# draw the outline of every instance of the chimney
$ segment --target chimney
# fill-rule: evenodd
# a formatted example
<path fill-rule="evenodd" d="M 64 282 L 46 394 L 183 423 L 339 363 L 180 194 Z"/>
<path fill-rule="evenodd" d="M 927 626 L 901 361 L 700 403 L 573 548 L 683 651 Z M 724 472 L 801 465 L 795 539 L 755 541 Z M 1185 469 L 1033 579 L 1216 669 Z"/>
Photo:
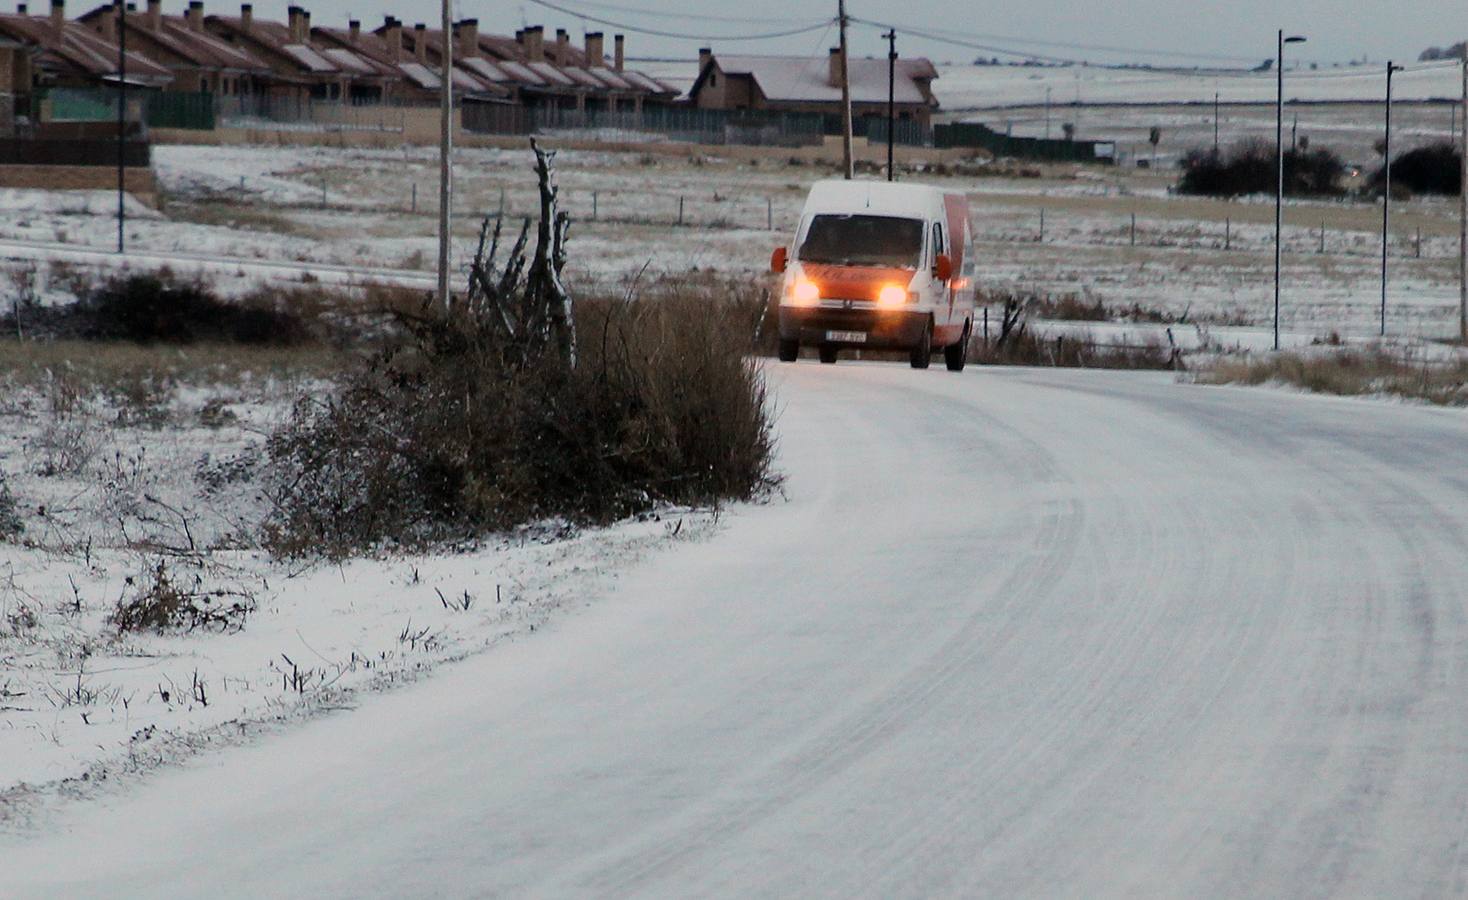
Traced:
<path fill-rule="evenodd" d="M 460 21 L 458 31 L 459 39 L 457 51 L 460 58 L 470 58 L 479 56 L 479 34 L 477 18 L 469 18 Z"/>
<path fill-rule="evenodd" d="M 842 79 L 842 61 L 841 52 L 839 47 L 832 47 L 829 52 L 828 79 L 830 85 L 839 87 Z"/>
<path fill-rule="evenodd" d="M 525 29 L 524 34 L 524 42 L 527 60 L 532 63 L 544 61 L 543 26 L 533 26 Z"/>
<path fill-rule="evenodd" d="M 604 41 L 602 32 L 590 32 L 585 37 L 585 51 L 588 67 L 601 68 L 605 66 L 604 53 Z"/>
<path fill-rule="evenodd" d="M 64 0 L 52 0 L 50 15 L 50 23 L 56 35 L 60 36 L 63 32 L 66 20 L 65 15 Z"/>
<path fill-rule="evenodd" d="M 187 9 L 186 19 L 189 30 L 195 32 L 203 32 L 204 28 L 204 3 L 200 0 L 191 0 Z"/>
<path fill-rule="evenodd" d="M 385 19 L 382 37 L 386 47 L 386 51 L 390 60 L 395 63 L 400 62 L 402 57 L 402 26 L 400 21 L 394 17 L 388 15 Z"/>
<path fill-rule="evenodd" d="M 248 30 L 252 28 L 253 22 L 253 5 L 250 3 L 245 3 L 241 5 L 241 22 L 243 29 Z"/>
<path fill-rule="evenodd" d="M 302 7 L 301 12 L 302 36 L 301 43 L 309 43 L 311 32 L 310 15 L 309 11 Z"/>
<path fill-rule="evenodd" d="M 161 0 L 147 0 L 147 8 L 146 25 L 148 29 L 155 31 L 161 29 L 162 23 L 162 5 Z"/>
<path fill-rule="evenodd" d="M 712 52 L 710 47 L 701 47 L 698 51 L 698 71 L 700 76 L 704 70 L 712 59 Z"/>
<path fill-rule="evenodd" d="M 28 4 L 24 3 L 17 4 L 17 15 L 22 16 L 28 16 Z"/>
<path fill-rule="evenodd" d="M 623 71 L 624 65 L 624 37 L 621 33 L 614 35 L 614 70 L 619 72 Z"/>
<path fill-rule="evenodd" d="M 569 51 L 570 46 L 568 33 L 566 29 L 558 28 L 556 31 L 556 36 L 555 61 L 558 65 L 565 66 L 570 64 Z"/>
<path fill-rule="evenodd" d="M 349 30 L 350 42 L 354 45 L 358 44 L 360 40 L 361 26 L 360 20 L 354 19 L 349 19 Z"/>
<path fill-rule="evenodd" d="M 287 10 L 289 38 L 293 43 L 303 43 L 302 24 L 302 15 L 303 11 L 301 7 L 292 5 Z"/>
<path fill-rule="evenodd" d="M 426 25 L 423 23 L 417 23 L 414 27 L 414 48 L 417 61 L 421 64 L 427 65 L 426 40 Z"/>

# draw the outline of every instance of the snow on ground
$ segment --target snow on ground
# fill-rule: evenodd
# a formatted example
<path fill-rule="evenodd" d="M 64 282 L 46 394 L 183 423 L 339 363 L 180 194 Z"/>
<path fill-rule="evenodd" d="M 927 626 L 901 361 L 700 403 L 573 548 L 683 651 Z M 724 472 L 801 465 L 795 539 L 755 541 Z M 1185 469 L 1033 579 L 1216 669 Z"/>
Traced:
<path fill-rule="evenodd" d="M 44 833 L 0 837 L 0 894 L 18 898 L 125 893 L 164 896 L 394 895 L 593 896 L 980 896 L 1460 896 L 1468 880 L 1460 839 L 1468 826 L 1468 748 L 1467 487 L 1461 469 L 1465 413 L 1269 391 L 1177 385 L 1169 374 L 972 368 L 961 374 L 845 362 L 775 367 L 788 503 L 738 511 L 717 539 L 662 556 L 628 574 L 604 601 L 421 683 L 277 736 L 166 771 L 107 803 L 64 808 Z"/>
<path fill-rule="evenodd" d="M 941 65 L 933 88 L 942 108 L 949 111 L 1000 106 L 1042 106 L 1048 88 L 1052 104 L 1085 103 L 1153 104 L 1212 103 L 1216 91 L 1225 102 L 1273 104 L 1278 91 L 1275 72 L 1145 70 L 1076 66 L 966 66 Z M 1380 65 L 1331 67 L 1316 69 L 1286 67 L 1286 101 L 1323 102 L 1376 101 L 1385 96 L 1385 64 Z M 1393 77 L 1393 95 L 1402 101 L 1449 99 L 1461 96 L 1460 66 L 1452 61 L 1415 63 Z"/>
<path fill-rule="evenodd" d="M 213 743 L 228 742 L 264 723 L 351 704 L 357 694 L 413 680 L 423 672 L 535 628 L 557 608 L 590 602 L 627 563 L 669 542 L 703 536 L 714 519 L 677 509 L 608 529 L 581 532 L 551 523 L 453 553 L 409 555 L 398 553 L 338 565 L 280 562 L 256 550 L 267 503 L 260 480 L 263 441 L 297 393 L 322 390 L 309 380 L 256 377 L 218 384 L 170 384 L 145 378 L 93 391 L 68 379 L 63 371 L 45 383 L 9 382 L 0 405 L 0 468 L 25 526 L 16 542 L 0 542 L 0 824 L 10 825 L 65 779 L 77 786 L 145 769 Z M 171 584 L 188 591 L 223 591 L 214 608 L 241 603 L 251 608 L 242 629 L 224 626 L 168 635 L 122 631 L 109 620 L 120 600 L 134 598 L 157 577 L 160 564 Z"/>
<path fill-rule="evenodd" d="M 1174 171 L 967 163 L 935 152 L 912 177 L 971 193 L 981 260 L 981 288 L 1087 294 L 1121 306 L 1139 305 L 1255 326 L 1272 321 L 1272 211 L 1268 197 L 1216 202 L 1173 196 Z M 168 264 L 209 273 L 227 293 L 266 281 L 350 281 L 358 272 L 371 279 L 428 288 L 436 252 L 436 158 L 432 148 L 378 149 L 165 146 L 155 152 L 167 204 L 161 214 L 129 222 L 128 243 L 137 266 Z M 614 151 L 564 150 L 556 160 L 563 204 L 573 217 L 569 279 L 586 290 L 595 282 L 622 283 L 646 264 L 651 274 L 714 271 L 740 278 L 762 279 L 771 248 L 788 240 L 809 184 L 831 171 L 773 151 L 754 160 Z M 1290 202 L 1286 212 L 1283 320 L 1290 330 L 1311 334 L 1372 332 L 1378 312 L 1378 211 L 1371 202 Z M 1452 331 L 1457 231 L 1451 202 L 1420 197 L 1396 205 L 1389 332 L 1437 337 Z M 115 222 L 101 197 L 72 201 L 16 192 L 0 199 L 35 211 L 0 219 L 0 257 L 61 260 L 92 267 L 114 267 Z M 537 205 L 528 149 L 458 150 L 454 260 L 461 270 L 471 257 L 482 218 L 503 209 L 513 224 Z M 1303 109 L 1305 129 L 1353 128 L 1351 141 L 1367 142 L 1369 127 L 1351 124 L 1351 109 Z M 1255 112 L 1234 110 L 1224 141 L 1263 126 Z M 1152 112 L 1087 111 L 1087 115 L 1117 116 L 1118 127 L 1140 129 Z M 1403 125 L 1418 121 L 1422 135 L 1432 134 L 1439 110 L 1404 110 Z M 1163 155 L 1181 151 L 1194 132 L 1164 128 Z M 1137 246 L 1129 243 L 1132 214 L 1138 217 Z M 1318 229 L 1326 225 L 1326 253 L 1319 253 Z M 1044 242 L 1038 241 L 1041 210 L 1046 216 Z"/>

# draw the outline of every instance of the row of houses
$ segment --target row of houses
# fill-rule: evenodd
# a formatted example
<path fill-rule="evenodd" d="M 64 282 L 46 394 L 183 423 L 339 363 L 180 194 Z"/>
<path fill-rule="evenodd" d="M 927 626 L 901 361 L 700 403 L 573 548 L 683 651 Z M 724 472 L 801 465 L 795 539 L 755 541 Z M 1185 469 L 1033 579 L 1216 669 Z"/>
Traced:
<path fill-rule="evenodd" d="M 614 36 L 609 59 L 602 32 L 588 33 L 576 47 L 562 28 L 548 41 L 542 26 L 523 28 L 512 37 L 481 33 L 477 19 L 462 19 L 448 34 L 420 23 L 410 26 L 390 15 L 373 31 L 353 19 L 346 28 L 313 26 L 309 10 L 292 6 L 284 23 L 255 16 L 252 4 L 241 4 L 237 16 L 208 12 L 202 0 L 192 0 L 180 14 L 164 13 L 162 0 L 148 0 L 142 9 L 130 2 L 121 17 L 115 4 L 103 4 L 73 19 L 67 16 L 64 0 L 52 0 L 48 12 L 36 15 L 22 2 L 13 13 L 0 14 L 0 92 L 24 112 L 24 97 L 51 87 L 87 88 L 114 85 L 119 81 L 119 29 L 123 29 L 127 85 L 169 92 L 207 93 L 220 97 L 410 104 L 433 102 L 439 90 L 445 44 L 452 41 L 454 85 L 462 100 L 577 109 L 640 109 L 643 104 L 671 102 L 679 91 L 624 64 L 624 37 Z"/>
<path fill-rule="evenodd" d="M 548 35 L 542 26 L 525 27 L 508 36 L 480 30 L 478 19 L 463 18 L 448 32 L 388 15 L 374 30 L 353 19 L 344 27 L 314 26 L 309 9 L 291 5 L 284 22 L 256 16 L 251 2 L 239 5 L 237 15 L 208 10 L 202 0 L 165 13 L 163 0 L 128 3 L 120 15 L 117 3 L 102 4 L 71 19 L 62 0 L 49 0 L 49 9 L 36 13 L 20 2 L 13 13 L 0 13 L 0 136 L 12 133 L 18 116 L 38 117 L 33 98 L 56 89 L 95 89 L 125 83 L 157 94 L 187 94 L 213 110 L 278 119 L 282 110 L 323 101 L 328 104 L 422 106 L 437 103 L 446 48 L 452 46 L 452 84 L 471 121 L 488 130 L 627 121 L 626 112 L 639 122 L 720 124 L 729 119 L 757 124 L 776 114 L 818 137 L 840 116 L 840 52 L 817 58 L 715 54 L 712 49 L 700 50 L 696 79 L 685 97 L 673 86 L 627 66 L 623 35 L 614 35 L 609 48 L 602 32 L 589 32 L 574 44 L 565 28 Z M 899 120 L 926 132 L 937 103 L 930 88 L 938 73 L 928 59 L 897 59 L 893 94 Z M 886 121 L 888 94 L 888 60 L 867 58 L 849 60 L 850 91 L 860 134 L 866 122 Z M 125 67 L 119 67 L 119 46 L 126 46 Z M 717 113 L 695 120 L 688 114 Z"/>

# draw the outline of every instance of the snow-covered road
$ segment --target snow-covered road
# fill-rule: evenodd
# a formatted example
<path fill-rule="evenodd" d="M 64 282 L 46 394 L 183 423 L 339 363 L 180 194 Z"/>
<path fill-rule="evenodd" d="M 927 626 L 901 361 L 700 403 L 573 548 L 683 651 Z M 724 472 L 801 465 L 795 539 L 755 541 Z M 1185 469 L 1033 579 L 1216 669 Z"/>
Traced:
<path fill-rule="evenodd" d="M 1152 374 L 971 369 L 961 377 L 891 365 L 775 368 L 789 500 L 737 513 L 721 536 L 657 557 L 625 577 L 610 596 L 534 634 L 395 692 L 250 746 L 206 755 L 127 790 L 61 809 L 41 836 L 0 838 L 0 896 L 924 895 L 1441 896 L 1468 891 L 1468 425 L 1464 413 L 1255 390 L 1185 386 Z"/>

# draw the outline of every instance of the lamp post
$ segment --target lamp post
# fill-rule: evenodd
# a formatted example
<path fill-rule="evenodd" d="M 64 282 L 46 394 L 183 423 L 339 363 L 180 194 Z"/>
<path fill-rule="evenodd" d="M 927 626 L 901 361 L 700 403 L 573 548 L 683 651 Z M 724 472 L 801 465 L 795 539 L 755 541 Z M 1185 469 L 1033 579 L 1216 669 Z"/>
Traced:
<path fill-rule="evenodd" d="M 1274 285 L 1273 347 L 1276 351 L 1280 349 L 1280 291 L 1282 208 L 1284 188 L 1283 121 L 1283 88 L 1284 46 L 1288 43 L 1303 43 L 1307 39 L 1302 36 L 1287 37 L 1281 29 L 1278 33 L 1277 78 L 1277 125 L 1276 134 L 1277 184 L 1275 226 Z"/>
<path fill-rule="evenodd" d="M 889 40 L 889 86 L 887 136 L 887 178 L 889 182 L 895 180 L 894 157 L 895 115 L 895 64 L 898 57 L 895 47 L 895 28 L 883 35 Z"/>
<path fill-rule="evenodd" d="M 452 5 L 450 0 L 442 0 L 442 65 L 440 91 L 440 148 L 437 299 L 441 311 L 447 311 L 451 299 L 450 278 L 451 252 L 452 166 L 453 110 L 452 100 L 453 40 Z"/>
<path fill-rule="evenodd" d="M 126 88 L 126 8 L 124 0 L 117 0 L 118 71 L 117 120 L 117 251 L 120 255 L 125 253 L 124 227 L 125 223 L 125 184 L 126 146 L 125 142 L 127 93 Z"/>
<path fill-rule="evenodd" d="M 1388 278 L 1388 248 L 1391 193 L 1391 131 L 1392 85 L 1393 74 L 1404 69 L 1388 60 L 1386 72 L 1386 97 L 1384 154 L 1384 178 L 1382 235 L 1380 336 L 1384 337 L 1386 333 L 1386 321 Z"/>

